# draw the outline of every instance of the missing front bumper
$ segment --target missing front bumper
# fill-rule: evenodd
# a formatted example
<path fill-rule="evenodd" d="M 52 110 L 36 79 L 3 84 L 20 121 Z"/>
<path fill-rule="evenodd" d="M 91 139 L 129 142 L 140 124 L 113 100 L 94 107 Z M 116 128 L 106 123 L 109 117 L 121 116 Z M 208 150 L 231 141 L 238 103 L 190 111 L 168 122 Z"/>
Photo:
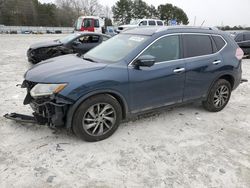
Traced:
<path fill-rule="evenodd" d="M 246 79 L 241 79 L 241 82 L 240 83 L 248 82 L 248 80 Z"/>
<path fill-rule="evenodd" d="M 16 121 L 16 122 L 29 123 L 44 125 L 49 123 L 47 119 L 38 115 L 37 116 L 34 112 L 33 115 L 33 116 L 26 115 L 15 113 L 11 113 L 9 114 L 5 114 L 4 117 L 8 119 Z"/>

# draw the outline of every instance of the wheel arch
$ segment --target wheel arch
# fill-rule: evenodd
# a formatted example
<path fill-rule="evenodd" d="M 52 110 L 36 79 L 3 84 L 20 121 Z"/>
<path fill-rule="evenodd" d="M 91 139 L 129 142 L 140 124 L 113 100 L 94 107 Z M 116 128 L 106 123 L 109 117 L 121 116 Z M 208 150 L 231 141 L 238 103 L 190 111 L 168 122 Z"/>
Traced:
<path fill-rule="evenodd" d="M 232 90 L 233 90 L 235 82 L 235 77 L 234 79 L 233 75 L 226 73 L 227 74 L 222 74 L 215 78 L 212 83 L 211 83 L 209 88 L 206 94 L 206 99 L 208 96 L 208 94 L 211 89 L 216 82 L 221 79 L 225 79 L 226 80 L 230 83 Z"/>
<path fill-rule="evenodd" d="M 128 111 L 128 106 L 125 98 L 119 93 L 115 91 L 111 90 L 102 90 L 100 91 L 95 91 L 88 93 L 88 94 L 81 97 L 70 107 L 67 113 L 66 118 L 66 128 L 70 128 L 72 126 L 72 122 L 74 114 L 77 109 L 81 103 L 82 103 L 91 97 L 98 96 L 96 95 L 101 95 L 103 94 L 108 95 L 114 98 L 118 101 L 121 106 L 122 110 L 122 119 L 124 119 L 127 117 Z"/>

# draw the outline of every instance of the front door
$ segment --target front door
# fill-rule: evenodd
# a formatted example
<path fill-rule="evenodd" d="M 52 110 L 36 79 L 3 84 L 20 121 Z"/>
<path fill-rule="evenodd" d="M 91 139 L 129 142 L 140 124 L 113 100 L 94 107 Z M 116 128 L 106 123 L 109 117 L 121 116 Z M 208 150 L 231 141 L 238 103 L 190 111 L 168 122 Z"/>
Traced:
<path fill-rule="evenodd" d="M 128 67 L 130 85 L 129 89 L 131 105 L 131 109 L 132 113 L 163 106 L 175 103 L 182 102 L 184 85 L 185 79 L 185 64 L 184 60 L 181 60 L 180 36 L 176 35 L 172 35 L 161 38 L 155 42 L 144 51 L 139 57 L 145 55 L 150 55 L 156 57 L 156 63 L 151 67 L 139 67 L 139 69 L 132 66 Z"/>

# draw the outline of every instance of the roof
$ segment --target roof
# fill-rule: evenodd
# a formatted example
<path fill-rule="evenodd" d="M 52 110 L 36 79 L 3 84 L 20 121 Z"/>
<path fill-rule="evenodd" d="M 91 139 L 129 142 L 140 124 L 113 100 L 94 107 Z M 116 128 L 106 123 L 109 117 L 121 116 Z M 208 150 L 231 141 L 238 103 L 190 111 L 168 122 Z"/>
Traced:
<path fill-rule="evenodd" d="M 220 31 L 216 28 L 208 27 L 202 27 L 184 26 L 162 26 L 156 27 L 158 26 L 152 27 L 144 27 L 140 26 L 140 27 L 133 28 L 129 28 L 122 32 L 122 33 L 127 34 L 131 34 L 148 35 L 152 35 L 156 33 L 163 32 L 172 31 L 176 31 L 180 30 L 184 32 L 197 32 L 206 33 L 204 32 L 215 33 L 216 31 Z"/>

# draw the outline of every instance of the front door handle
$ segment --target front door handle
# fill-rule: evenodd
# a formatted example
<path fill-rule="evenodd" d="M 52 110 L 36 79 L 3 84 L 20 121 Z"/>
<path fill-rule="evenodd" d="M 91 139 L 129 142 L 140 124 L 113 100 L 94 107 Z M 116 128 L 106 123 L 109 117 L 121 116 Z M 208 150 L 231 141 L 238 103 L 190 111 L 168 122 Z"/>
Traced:
<path fill-rule="evenodd" d="M 176 73 L 180 73 L 185 71 L 185 68 L 176 68 L 178 69 L 174 69 L 173 72 Z"/>
<path fill-rule="evenodd" d="M 217 65 L 217 64 L 221 63 L 221 60 L 217 60 L 213 62 L 213 65 Z"/>

